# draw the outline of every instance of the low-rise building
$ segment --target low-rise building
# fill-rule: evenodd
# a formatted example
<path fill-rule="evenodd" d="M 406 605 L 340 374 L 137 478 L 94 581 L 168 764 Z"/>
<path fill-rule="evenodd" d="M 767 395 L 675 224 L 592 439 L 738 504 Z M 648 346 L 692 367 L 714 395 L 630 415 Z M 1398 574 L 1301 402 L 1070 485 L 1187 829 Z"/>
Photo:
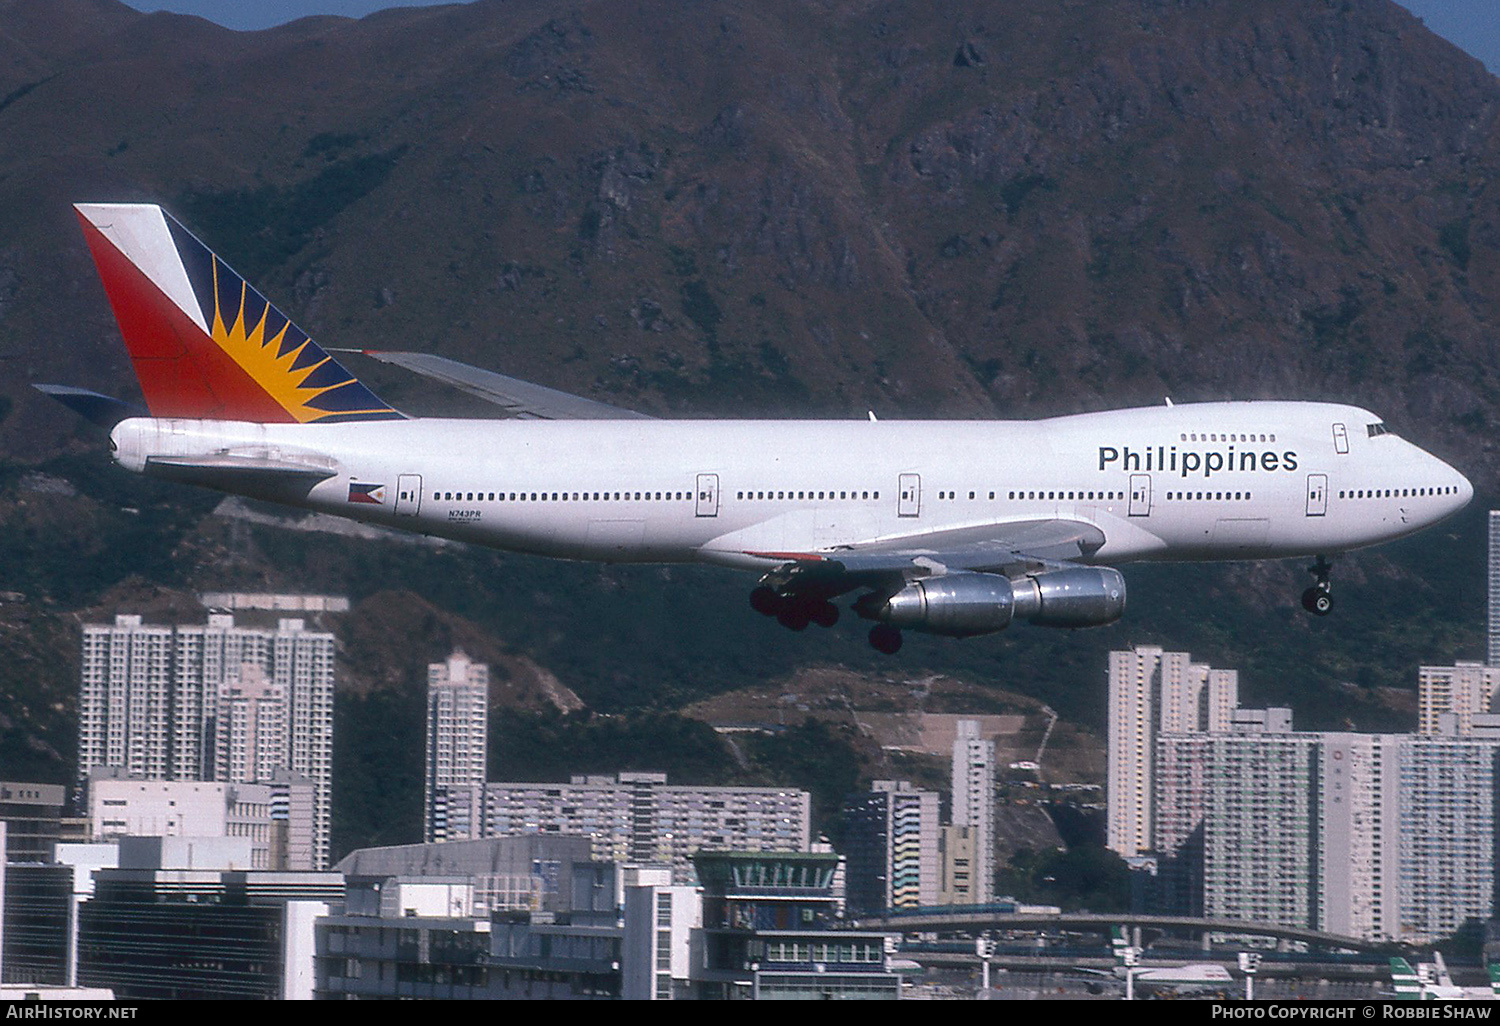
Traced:
<path fill-rule="evenodd" d="M 245 841 L 219 838 L 203 844 L 180 838 L 121 838 L 120 868 L 96 870 L 94 895 L 79 907 L 78 980 L 84 986 L 111 988 L 119 999 L 281 999 L 310 997 L 313 968 L 313 923 L 344 902 L 345 881 L 340 874 L 328 872 L 277 872 L 205 867 L 235 844 L 248 853 Z"/>

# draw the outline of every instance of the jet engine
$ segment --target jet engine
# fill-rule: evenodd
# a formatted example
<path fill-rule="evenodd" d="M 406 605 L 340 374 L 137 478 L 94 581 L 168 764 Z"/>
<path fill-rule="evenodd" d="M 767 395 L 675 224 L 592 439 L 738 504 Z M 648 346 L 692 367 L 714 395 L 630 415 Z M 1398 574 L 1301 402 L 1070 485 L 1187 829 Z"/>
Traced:
<path fill-rule="evenodd" d="M 1124 578 L 1113 568 L 1078 567 L 1042 572 L 1013 580 L 995 574 L 963 572 L 916 580 L 889 597 L 877 593 L 864 596 L 854 606 L 859 615 L 897 627 L 954 637 L 974 636 L 1002 631 L 1015 617 L 1043 626 L 1066 627 L 1102 626 L 1118 620 L 1126 607 Z"/>

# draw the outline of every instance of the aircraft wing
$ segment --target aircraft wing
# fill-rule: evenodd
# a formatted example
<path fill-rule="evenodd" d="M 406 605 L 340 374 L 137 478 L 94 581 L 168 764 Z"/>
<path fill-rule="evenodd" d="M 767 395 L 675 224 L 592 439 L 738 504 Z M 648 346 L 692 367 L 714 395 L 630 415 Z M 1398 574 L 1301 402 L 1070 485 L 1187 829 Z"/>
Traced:
<path fill-rule="evenodd" d="M 623 419 L 652 419 L 641 413 L 616 407 L 479 368 L 433 354 L 394 351 L 354 350 L 379 361 L 398 366 L 469 393 L 499 406 L 515 418 L 552 420 L 575 419 L 616 420 Z"/>
<path fill-rule="evenodd" d="M 747 551 L 750 556 L 786 559 L 782 573 L 792 587 L 829 579 L 872 580 L 899 575 L 908 580 L 956 571 L 977 571 L 1012 575 L 1065 565 L 1099 551 L 1106 537 L 1097 526 L 1079 521 L 1051 519 L 1005 522 L 881 539 L 817 552 L 785 552 Z"/>

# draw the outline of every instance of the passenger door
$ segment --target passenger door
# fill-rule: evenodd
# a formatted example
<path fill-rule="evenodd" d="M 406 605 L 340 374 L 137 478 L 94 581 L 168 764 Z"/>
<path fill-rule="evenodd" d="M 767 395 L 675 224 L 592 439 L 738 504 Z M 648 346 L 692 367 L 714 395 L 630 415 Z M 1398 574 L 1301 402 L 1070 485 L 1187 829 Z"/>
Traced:
<path fill-rule="evenodd" d="M 1307 481 L 1307 496 L 1306 515 L 1310 517 L 1326 515 L 1327 503 L 1327 475 L 1321 474 L 1309 474 Z"/>
<path fill-rule="evenodd" d="M 398 475 L 397 499 L 394 512 L 399 516 L 415 516 L 419 512 L 422 492 L 421 475 Z"/>
<path fill-rule="evenodd" d="M 898 499 L 898 517 L 917 517 L 920 513 L 920 504 L 921 486 L 919 473 L 899 474 Z"/>
<path fill-rule="evenodd" d="M 1150 515 L 1151 503 L 1151 476 L 1144 474 L 1136 474 L 1130 476 L 1130 495 L 1128 515 L 1132 517 L 1143 517 Z"/>
<path fill-rule="evenodd" d="M 719 490 L 717 474 L 698 474 L 697 479 L 697 490 L 696 517 L 716 517 L 719 510 Z"/>

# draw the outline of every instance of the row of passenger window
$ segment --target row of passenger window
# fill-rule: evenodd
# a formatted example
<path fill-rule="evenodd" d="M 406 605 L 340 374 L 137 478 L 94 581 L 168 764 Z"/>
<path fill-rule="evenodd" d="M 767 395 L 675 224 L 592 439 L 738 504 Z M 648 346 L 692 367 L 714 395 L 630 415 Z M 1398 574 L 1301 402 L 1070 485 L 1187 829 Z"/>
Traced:
<path fill-rule="evenodd" d="M 1243 492 L 1170 492 L 1165 493 L 1166 500 L 1171 501 L 1247 501 L 1252 499 L 1252 493 L 1247 491 Z"/>
<path fill-rule="evenodd" d="M 693 492 L 538 492 L 445 492 L 434 492 L 433 501 L 693 501 Z M 736 492 L 739 500 L 866 500 L 881 498 L 879 491 L 830 491 L 768 491 Z M 1009 491 L 1009 500 L 1088 501 L 1115 501 L 1124 499 L 1124 492 L 1108 491 Z M 1339 499 L 1418 497 L 1455 494 L 1457 490 L 1453 485 L 1438 488 L 1345 490 L 1339 492 Z M 1166 492 L 1167 501 L 1246 501 L 1251 499 L 1251 492 Z M 955 500 L 959 493 L 951 490 L 938 490 L 938 500 Z M 977 499 L 977 491 L 968 491 L 969 500 Z M 997 493 L 990 490 L 987 497 L 994 501 Z M 700 497 L 706 499 L 710 496 L 705 491 Z"/>
<path fill-rule="evenodd" d="M 1458 488 L 1451 486 L 1440 487 L 1393 489 L 1375 489 L 1339 491 L 1339 499 L 1349 498 L 1354 499 L 1409 497 L 1423 497 L 1456 494 Z"/>
<path fill-rule="evenodd" d="M 1261 433 L 1213 433 L 1198 432 L 1180 434 L 1180 441 L 1245 442 L 1276 442 L 1276 436 L 1273 432 L 1269 434 Z"/>
<path fill-rule="evenodd" d="M 693 492 L 604 492 L 600 493 L 558 492 L 521 493 L 491 492 L 445 492 L 434 492 L 433 501 L 489 501 L 493 502 L 520 501 L 693 501 Z M 707 498 L 709 494 L 705 492 L 702 497 Z"/>
<path fill-rule="evenodd" d="M 880 498 L 880 491 L 830 491 L 741 491 L 736 493 L 737 499 L 750 501 L 771 500 L 844 500 L 867 500 Z"/>
<path fill-rule="evenodd" d="M 1039 499 L 1069 501 L 1115 501 L 1124 499 L 1124 493 L 1113 491 L 1044 491 L 1011 491 L 1008 496 L 1010 500 L 1026 500 Z M 990 492 L 989 497 L 993 499 L 996 493 Z M 974 492 L 969 492 L 969 497 L 974 499 Z"/>
<path fill-rule="evenodd" d="M 1111 501 L 1124 499 L 1124 493 L 1112 491 L 1012 491 L 1008 492 L 1008 500 L 1093 501 Z M 937 495 L 938 500 L 950 501 L 959 498 L 959 493 L 951 490 L 938 490 Z M 970 490 L 967 494 L 968 499 L 974 500 L 979 496 L 976 491 Z M 997 491 L 988 491 L 988 500 L 996 500 Z"/>

